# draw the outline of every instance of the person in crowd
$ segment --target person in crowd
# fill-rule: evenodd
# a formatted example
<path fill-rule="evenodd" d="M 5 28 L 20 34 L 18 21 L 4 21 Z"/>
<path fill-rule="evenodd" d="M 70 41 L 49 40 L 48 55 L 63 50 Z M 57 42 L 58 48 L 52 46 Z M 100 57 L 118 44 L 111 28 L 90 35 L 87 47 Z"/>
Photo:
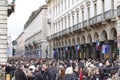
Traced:
<path fill-rule="evenodd" d="M 76 65 L 73 71 L 76 77 L 77 78 L 79 78 L 79 67 L 77 66 Z M 79 79 L 75 79 L 77 80 Z"/>
<path fill-rule="evenodd" d="M 76 80 L 76 77 L 73 72 L 73 68 L 71 67 L 67 67 L 65 73 L 64 79 L 62 80 Z"/>
<path fill-rule="evenodd" d="M 24 66 L 23 65 L 19 65 L 17 68 L 17 70 L 15 72 L 15 80 L 27 80 L 26 74 L 25 74 L 24 70 Z"/>
<path fill-rule="evenodd" d="M 63 79 L 65 75 L 65 70 L 63 66 L 59 66 L 58 73 L 56 80 L 63 80 Z"/>
<path fill-rule="evenodd" d="M 36 74 L 35 72 L 35 76 L 34 80 L 45 80 L 43 79 L 42 70 L 42 65 L 39 65 L 37 66 L 38 70 Z"/>
<path fill-rule="evenodd" d="M 10 74 L 11 70 L 11 65 L 8 63 L 7 62 L 5 69 L 6 74 Z"/>

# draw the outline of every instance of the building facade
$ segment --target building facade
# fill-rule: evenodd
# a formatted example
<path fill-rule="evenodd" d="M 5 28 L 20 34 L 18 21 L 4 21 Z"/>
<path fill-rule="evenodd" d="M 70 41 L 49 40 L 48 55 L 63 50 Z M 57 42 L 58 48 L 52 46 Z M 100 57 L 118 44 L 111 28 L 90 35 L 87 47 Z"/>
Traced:
<path fill-rule="evenodd" d="M 46 1 L 48 5 L 48 20 L 50 20 L 50 24 L 49 25 L 50 29 L 50 33 L 47 39 L 48 39 L 49 43 L 48 50 L 49 48 L 49 53 L 51 53 L 51 56 L 49 57 L 53 57 L 61 59 L 77 59 L 82 58 L 86 59 L 90 58 L 103 60 L 101 59 L 107 59 L 114 60 L 119 58 L 119 53 L 117 45 L 117 33 L 118 35 L 117 28 L 117 0 L 46 0 Z"/>
<path fill-rule="evenodd" d="M 18 44 L 14 47 L 16 47 L 16 56 L 24 56 L 25 46 L 25 35 L 24 31 L 22 32 L 21 33 L 16 39 L 17 43 Z"/>
<path fill-rule="evenodd" d="M 7 17 L 11 16 L 10 15 L 13 11 L 13 5 L 11 4 L 12 5 L 8 5 L 8 1 L 6 0 L 0 0 L 0 63 L 6 63 L 7 61 L 7 45 L 8 47 L 7 38 L 7 29 L 8 31 L 7 26 Z"/>
<path fill-rule="evenodd" d="M 24 27 L 25 33 L 25 55 L 28 56 L 46 58 L 47 56 L 47 48 L 46 50 L 47 46 L 47 37 L 48 33 L 47 20 L 46 21 L 47 15 L 47 5 L 45 5 L 41 6 L 38 10 L 32 12 L 32 13 L 29 19 L 26 23 Z"/>
<path fill-rule="evenodd" d="M 118 49 L 120 49 L 120 0 L 117 0 L 117 39 L 118 45 Z M 119 59 L 120 57 L 120 52 L 119 54 Z"/>

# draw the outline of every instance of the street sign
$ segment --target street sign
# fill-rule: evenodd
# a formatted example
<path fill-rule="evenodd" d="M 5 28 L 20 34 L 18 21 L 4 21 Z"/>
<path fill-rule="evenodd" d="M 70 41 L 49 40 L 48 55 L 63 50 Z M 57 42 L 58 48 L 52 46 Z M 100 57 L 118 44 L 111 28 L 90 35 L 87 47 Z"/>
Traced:
<path fill-rule="evenodd" d="M 14 41 L 13 39 L 12 44 L 14 47 L 17 43 L 17 41 L 15 40 Z"/>

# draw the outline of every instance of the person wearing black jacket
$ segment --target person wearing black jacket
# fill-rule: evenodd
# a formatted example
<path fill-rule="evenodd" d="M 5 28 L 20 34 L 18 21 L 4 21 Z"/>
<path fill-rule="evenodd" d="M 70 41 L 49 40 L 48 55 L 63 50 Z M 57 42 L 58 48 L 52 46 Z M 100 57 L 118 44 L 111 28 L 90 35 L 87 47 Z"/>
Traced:
<path fill-rule="evenodd" d="M 15 72 L 15 80 L 27 80 L 27 78 L 23 70 L 24 66 L 23 68 L 23 65 L 19 65 L 17 68 L 17 70 Z"/>
<path fill-rule="evenodd" d="M 42 70 L 42 65 L 39 65 L 38 67 L 38 71 L 35 75 L 35 76 L 34 80 L 45 80 L 43 79 Z"/>
<path fill-rule="evenodd" d="M 5 68 L 6 74 L 10 74 L 11 70 L 10 64 L 8 62 Z"/>

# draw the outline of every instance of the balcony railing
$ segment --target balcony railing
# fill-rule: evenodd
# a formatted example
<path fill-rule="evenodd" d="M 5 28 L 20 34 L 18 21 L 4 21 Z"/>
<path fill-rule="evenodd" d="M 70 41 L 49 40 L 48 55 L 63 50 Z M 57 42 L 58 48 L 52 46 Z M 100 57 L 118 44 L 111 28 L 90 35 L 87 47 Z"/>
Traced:
<path fill-rule="evenodd" d="M 64 29 L 63 31 L 63 35 L 67 34 L 67 29 Z"/>
<path fill-rule="evenodd" d="M 107 10 L 109 11 L 104 12 L 103 16 L 103 20 L 106 20 L 111 19 L 116 17 L 116 10 L 112 9 L 111 10 Z"/>
<path fill-rule="evenodd" d="M 120 15 L 120 6 L 118 6 L 117 9 L 117 11 L 114 9 L 109 10 L 101 14 L 97 15 L 93 17 L 88 20 L 86 20 L 77 24 L 76 24 L 71 27 L 65 29 L 52 35 L 49 37 L 47 38 L 50 39 L 60 36 L 67 34 L 80 29 L 83 28 L 89 27 L 91 25 L 97 24 L 102 22 L 108 20 L 112 19 L 116 17 L 116 15 Z"/>
<path fill-rule="evenodd" d="M 117 16 L 120 16 L 120 5 L 118 6 L 117 7 Z"/>
<path fill-rule="evenodd" d="M 51 36 L 47 36 L 47 39 L 50 40 L 51 38 Z"/>
<path fill-rule="evenodd" d="M 87 20 L 86 20 L 82 22 L 83 24 L 83 28 L 87 27 Z"/>
<path fill-rule="evenodd" d="M 102 14 L 100 14 L 94 17 L 94 24 L 99 23 L 102 21 Z"/>

